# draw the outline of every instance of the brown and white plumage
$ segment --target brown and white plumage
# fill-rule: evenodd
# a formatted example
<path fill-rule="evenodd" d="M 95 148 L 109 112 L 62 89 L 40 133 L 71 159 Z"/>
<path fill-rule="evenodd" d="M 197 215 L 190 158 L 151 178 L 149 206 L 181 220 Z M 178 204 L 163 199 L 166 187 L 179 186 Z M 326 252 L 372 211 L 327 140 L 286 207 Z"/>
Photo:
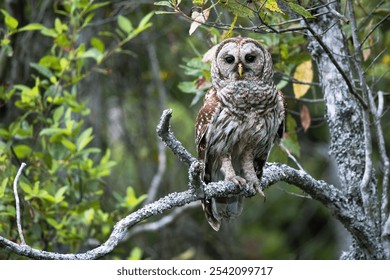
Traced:
<path fill-rule="evenodd" d="M 263 168 L 272 145 L 278 137 L 282 137 L 285 113 L 283 97 L 282 93 L 276 89 L 273 80 L 273 68 L 271 56 L 267 50 L 258 42 L 249 38 L 238 37 L 225 40 L 216 48 L 211 67 L 212 86 L 206 94 L 203 105 L 200 110 L 196 120 L 196 143 L 199 159 L 205 162 L 204 182 L 208 183 L 223 180 L 228 180 L 240 185 L 248 184 L 256 189 L 261 195 L 260 182 Z M 214 230 L 218 231 L 223 219 L 228 220 L 239 215 L 242 210 L 242 197 L 233 195 L 228 197 L 207 199 L 203 201 L 203 207 L 207 220 Z"/>

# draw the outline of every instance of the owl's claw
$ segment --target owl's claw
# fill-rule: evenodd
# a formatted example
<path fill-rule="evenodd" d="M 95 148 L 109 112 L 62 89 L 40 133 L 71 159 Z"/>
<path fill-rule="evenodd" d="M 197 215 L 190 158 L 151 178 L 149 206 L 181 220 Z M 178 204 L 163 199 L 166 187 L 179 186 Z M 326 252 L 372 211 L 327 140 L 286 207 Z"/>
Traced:
<path fill-rule="evenodd" d="M 260 187 L 261 186 L 259 186 L 255 188 L 257 192 L 260 196 L 264 198 L 265 201 L 266 197 L 264 193 Z"/>
<path fill-rule="evenodd" d="M 247 183 L 245 179 L 239 176 L 234 176 L 230 178 L 226 178 L 226 180 L 233 182 L 235 185 L 242 186 L 246 184 Z"/>
<path fill-rule="evenodd" d="M 264 202 L 266 198 L 266 197 L 260 185 L 260 181 L 254 181 L 256 182 L 252 182 L 251 184 L 256 191 L 260 196 L 264 198 Z"/>
<path fill-rule="evenodd" d="M 255 189 L 260 196 L 263 197 L 265 203 L 266 200 L 266 197 L 260 186 L 260 182 L 258 182 L 258 183 L 254 185 Z"/>

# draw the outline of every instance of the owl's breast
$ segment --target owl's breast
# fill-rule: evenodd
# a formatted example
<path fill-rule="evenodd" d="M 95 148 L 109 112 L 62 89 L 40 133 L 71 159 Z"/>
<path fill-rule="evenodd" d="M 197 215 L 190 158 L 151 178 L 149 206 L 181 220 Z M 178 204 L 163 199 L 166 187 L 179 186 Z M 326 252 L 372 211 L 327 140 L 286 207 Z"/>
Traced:
<path fill-rule="evenodd" d="M 214 117 L 207 135 L 208 141 L 207 149 L 209 153 L 216 155 L 225 154 L 234 154 L 238 156 L 245 150 L 252 150 L 255 155 L 268 152 L 271 147 L 275 135 L 278 128 L 278 123 L 277 119 L 278 113 L 274 110 L 269 110 L 264 112 L 255 110 L 246 112 L 246 115 L 237 114 L 231 111 L 229 107 L 223 107 L 219 112 L 219 114 Z"/>

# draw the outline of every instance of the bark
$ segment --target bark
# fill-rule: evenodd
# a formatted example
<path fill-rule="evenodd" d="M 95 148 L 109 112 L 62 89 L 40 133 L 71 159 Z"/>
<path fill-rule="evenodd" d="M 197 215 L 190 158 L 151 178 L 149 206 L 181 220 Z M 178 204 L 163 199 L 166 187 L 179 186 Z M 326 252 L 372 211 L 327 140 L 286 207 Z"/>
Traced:
<path fill-rule="evenodd" d="M 305 21 L 311 34 L 308 48 L 318 68 L 319 77 L 327 110 L 326 119 L 329 127 L 330 137 L 330 154 L 334 159 L 338 167 L 338 176 L 340 183 L 340 191 L 345 197 L 350 209 L 349 217 L 339 215 L 337 210 L 335 214 L 353 236 L 353 243 L 349 252 L 345 252 L 341 258 L 354 259 L 382 259 L 386 257 L 381 239 L 381 231 L 378 199 L 376 194 L 377 182 L 372 166 L 370 154 L 371 148 L 371 140 L 366 100 L 358 94 L 353 84 L 352 67 L 349 57 L 348 47 L 338 19 L 329 14 L 320 17 L 312 22 Z M 365 226 L 361 228 L 355 226 L 355 222 L 362 222 Z M 335 3 L 331 8 L 337 10 Z"/>

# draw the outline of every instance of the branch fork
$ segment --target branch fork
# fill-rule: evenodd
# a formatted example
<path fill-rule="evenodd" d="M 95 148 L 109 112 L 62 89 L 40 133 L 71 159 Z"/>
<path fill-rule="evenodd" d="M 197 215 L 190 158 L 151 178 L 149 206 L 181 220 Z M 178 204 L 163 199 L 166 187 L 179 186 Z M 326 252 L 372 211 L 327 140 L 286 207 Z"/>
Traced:
<path fill-rule="evenodd" d="M 148 218 L 165 212 L 173 208 L 181 207 L 205 198 L 225 196 L 233 193 L 248 197 L 256 195 L 255 189 L 246 185 L 241 187 L 226 181 L 213 182 L 206 185 L 201 179 L 204 167 L 202 162 L 195 159 L 181 144 L 170 130 L 170 121 L 173 111 L 169 109 L 163 112 L 157 131 L 162 140 L 173 152 L 182 161 L 189 167 L 189 189 L 185 191 L 172 193 L 152 203 L 146 205 L 122 219 L 115 225 L 112 232 L 107 241 L 95 248 L 84 253 L 72 254 L 62 254 L 38 250 L 24 244 L 18 244 L 0 236 L 0 246 L 20 255 L 34 259 L 75 260 L 84 260 L 97 259 L 112 252 L 125 237 L 127 232 L 138 223 Z M 376 237 L 372 233 L 364 220 L 355 220 L 363 213 L 357 213 L 358 209 L 351 209 L 347 199 L 341 191 L 323 181 L 314 179 L 303 170 L 297 170 L 286 165 L 278 163 L 266 163 L 261 183 L 263 190 L 280 180 L 295 185 L 326 206 L 344 225 L 355 237 L 362 247 L 375 258 L 384 258 L 383 250 L 377 249 Z M 162 225 L 172 222 L 172 218 L 161 222 Z M 136 226 L 131 232 L 137 233 Z M 144 230 L 151 230 L 147 226 Z M 15 182 L 20 178 L 17 176 Z M 157 227 L 162 226 L 158 223 Z"/>

